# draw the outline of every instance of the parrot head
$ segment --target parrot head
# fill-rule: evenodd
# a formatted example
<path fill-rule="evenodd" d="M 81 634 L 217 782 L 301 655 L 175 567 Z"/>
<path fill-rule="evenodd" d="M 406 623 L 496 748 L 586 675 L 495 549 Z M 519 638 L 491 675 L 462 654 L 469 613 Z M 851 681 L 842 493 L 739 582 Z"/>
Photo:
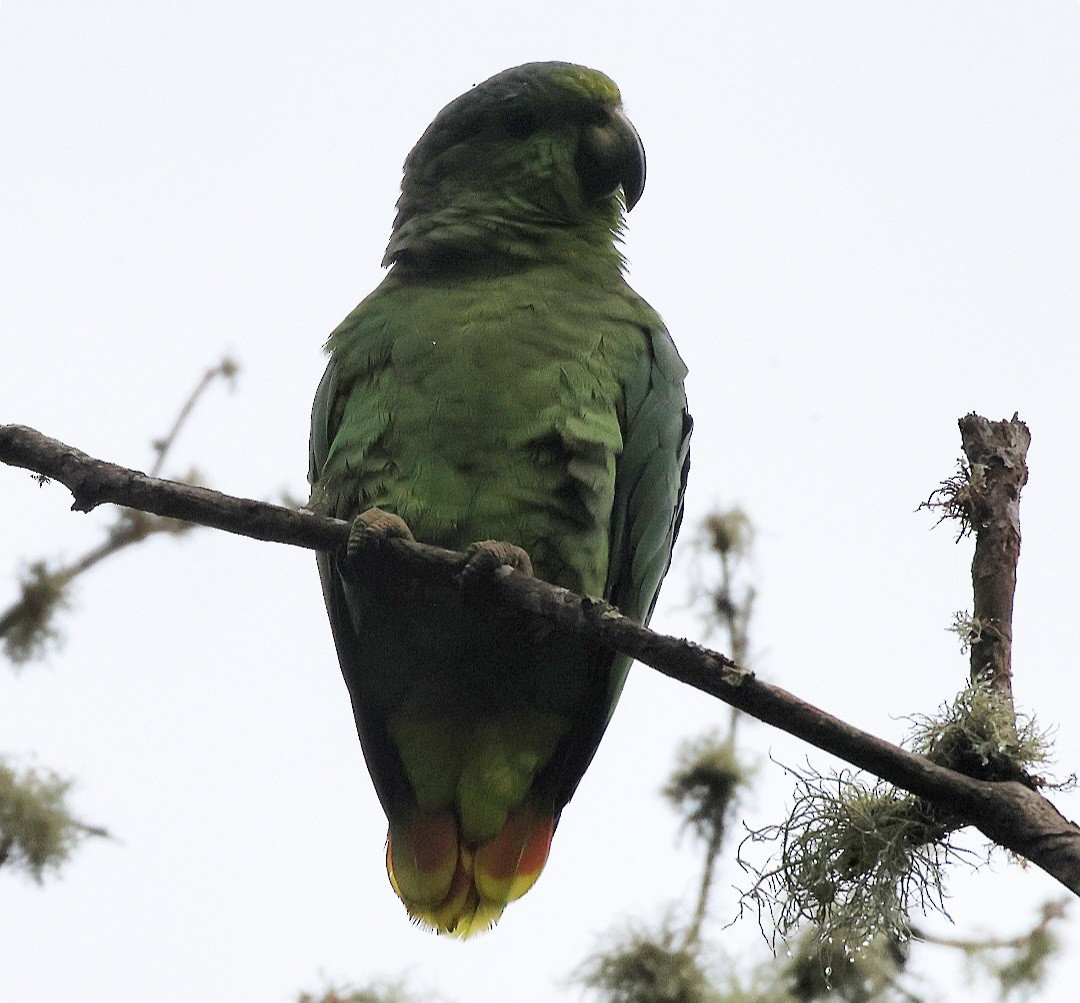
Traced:
<path fill-rule="evenodd" d="M 589 245 L 610 247 L 622 228 L 623 211 L 631 209 L 642 195 L 645 179 L 645 152 L 636 130 L 622 111 L 620 93 L 613 81 L 598 71 L 563 62 L 539 62 L 508 69 L 484 81 L 450 103 L 436 117 L 406 159 L 396 221 L 383 264 L 441 262 L 448 258 L 506 258 L 520 262 L 539 259 L 551 251 L 553 242 L 565 249 L 568 236 Z"/>

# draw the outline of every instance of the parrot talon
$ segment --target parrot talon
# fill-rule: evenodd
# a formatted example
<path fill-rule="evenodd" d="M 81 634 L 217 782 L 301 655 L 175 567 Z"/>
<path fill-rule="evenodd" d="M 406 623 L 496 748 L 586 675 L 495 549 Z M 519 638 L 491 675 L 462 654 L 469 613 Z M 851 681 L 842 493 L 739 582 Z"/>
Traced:
<path fill-rule="evenodd" d="M 533 576 L 531 560 L 527 552 L 521 548 L 503 541 L 489 540 L 474 543 L 467 548 L 466 553 L 467 560 L 458 577 L 463 591 L 476 591 L 484 582 L 490 582 L 496 571 L 504 565 L 531 577 Z"/>
<path fill-rule="evenodd" d="M 413 534 L 406 523 L 398 516 L 373 506 L 358 515 L 353 520 L 350 529 L 343 563 L 345 571 L 355 578 L 359 575 L 361 566 L 371 558 L 373 552 L 381 542 L 390 539 L 414 540 Z"/>

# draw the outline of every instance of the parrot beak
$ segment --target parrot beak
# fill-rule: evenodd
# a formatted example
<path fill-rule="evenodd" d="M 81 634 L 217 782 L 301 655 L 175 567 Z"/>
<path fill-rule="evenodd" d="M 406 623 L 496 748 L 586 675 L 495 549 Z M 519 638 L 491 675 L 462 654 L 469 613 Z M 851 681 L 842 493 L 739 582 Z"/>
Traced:
<path fill-rule="evenodd" d="M 637 131 L 620 109 L 608 110 L 605 121 L 591 123 L 584 128 L 577 155 L 576 165 L 585 193 L 596 201 L 601 202 L 613 196 L 621 185 L 627 211 L 631 210 L 639 200 L 644 188 L 646 168 L 644 148 Z"/>
<path fill-rule="evenodd" d="M 644 190 L 646 174 L 646 158 L 643 144 L 634 126 L 621 110 L 616 110 L 613 114 L 614 125 L 622 140 L 621 181 L 627 212 L 632 210 L 639 200 Z"/>

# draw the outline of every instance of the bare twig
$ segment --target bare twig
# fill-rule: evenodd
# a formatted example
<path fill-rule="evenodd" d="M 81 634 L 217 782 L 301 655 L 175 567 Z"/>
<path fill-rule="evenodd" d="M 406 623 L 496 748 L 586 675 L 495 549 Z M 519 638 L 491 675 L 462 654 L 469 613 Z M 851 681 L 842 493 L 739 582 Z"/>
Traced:
<path fill-rule="evenodd" d="M 682 818 L 682 828 L 691 831 L 705 843 L 705 854 L 697 901 L 685 934 L 684 946 L 689 947 L 698 942 L 707 913 L 718 857 L 728 830 L 728 822 L 736 804 L 740 789 L 748 782 L 751 771 L 741 763 L 736 753 L 733 737 L 729 733 L 723 740 L 714 734 L 707 734 L 693 741 L 684 743 L 678 754 L 678 765 L 661 792 Z"/>
<path fill-rule="evenodd" d="M 740 763 L 735 750 L 736 731 L 743 715 L 735 706 L 729 706 L 729 723 L 725 740 L 710 735 L 685 745 L 679 756 L 680 765 L 662 792 L 684 816 L 684 825 L 695 830 L 705 843 L 705 851 L 697 898 L 685 935 L 684 947 L 690 949 L 699 943 L 714 882 L 716 868 L 728 828 L 728 817 L 734 808 L 740 787 L 748 783 L 750 772 Z M 750 554 L 754 533 L 753 525 L 743 510 L 736 506 L 729 509 L 716 511 L 706 517 L 698 546 L 719 558 L 719 581 L 708 591 L 711 619 L 725 631 L 733 661 L 745 668 L 749 665 L 750 651 L 749 629 L 756 595 L 752 585 L 746 584 L 737 589 L 737 580 Z"/>
<path fill-rule="evenodd" d="M 705 854 L 705 858 L 696 901 L 684 939 L 684 947 L 692 947 L 700 942 L 701 930 L 708 912 L 709 899 L 715 876 L 715 867 L 725 834 L 724 828 L 716 827 L 709 834 Z"/>
<path fill-rule="evenodd" d="M 152 535 L 160 533 L 180 534 L 190 530 L 193 525 L 168 519 L 154 518 L 138 511 L 122 511 L 108 529 L 102 542 L 69 564 L 51 570 L 44 561 L 34 563 L 23 578 L 21 596 L 0 614 L 0 633 L 7 654 L 14 663 L 25 662 L 43 650 L 56 633 L 48 624 L 52 616 L 63 604 L 65 588 L 77 577 L 105 559 Z M 215 366 L 208 368 L 179 411 L 168 434 L 152 443 L 156 458 L 150 472 L 151 477 L 159 476 L 171 448 L 202 394 L 218 377 L 232 383 L 238 371 L 238 363 L 226 356 Z"/>
<path fill-rule="evenodd" d="M 912 928 L 912 934 L 915 939 L 937 946 L 957 949 L 967 952 L 979 952 L 995 950 L 1023 948 L 1030 939 L 1033 931 L 1045 930 L 1053 923 L 1066 917 L 1068 903 L 1068 899 L 1058 899 L 1045 902 L 1040 910 L 1040 918 L 1032 929 L 1022 934 L 1009 938 L 988 937 L 984 938 L 960 938 L 937 935 L 921 928 Z"/>
<path fill-rule="evenodd" d="M 494 579 L 490 597 L 477 596 L 476 601 L 508 605 L 634 658 L 675 679 L 722 700 L 929 801 L 943 811 L 979 828 L 989 838 L 1038 865 L 1080 896 L 1080 828 L 1067 820 L 1043 796 L 1019 783 L 978 781 L 937 765 L 856 728 L 778 688 L 759 681 L 728 658 L 686 640 L 658 635 L 621 615 L 613 607 L 503 568 Z M 223 494 L 201 487 L 154 479 L 142 473 L 96 459 L 31 429 L 0 425 L 0 462 L 29 469 L 63 483 L 74 495 L 73 509 L 86 512 L 103 503 L 119 504 L 169 518 L 182 519 L 258 539 L 331 552 L 343 550 L 349 531 L 348 523 Z M 417 583 L 450 589 L 466 558 L 462 554 L 400 540 L 385 541 L 386 557 L 372 573 L 390 589 Z"/>
<path fill-rule="evenodd" d="M 149 473 L 152 477 L 160 476 L 166 457 L 176 438 L 203 393 L 219 377 L 224 379 L 232 386 L 239 368 L 236 361 L 226 355 L 216 366 L 208 368 L 178 413 L 172 427 L 164 437 L 153 442 L 153 448 L 157 454 L 157 458 Z"/>
<path fill-rule="evenodd" d="M 913 937 L 930 945 L 960 950 L 965 954 L 969 962 L 973 961 L 985 968 L 988 975 L 999 983 L 1000 999 L 1031 998 L 1044 982 L 1050 960 L 1060 952 L 1061 946 L 1055 927 L 1062 922 L 1066 914 L 1067 900 L 1046 901 L 1041 908 L 1039 920 L 1026 932 L 1011 938 L 958 938 L 938 936 L 919 930 L 912 930 Z"/>
<path fill-rule="evenodd" d="M 716 512 L 706 518 L 704 528 L 705 541 L 710 552 L 718 556 L 720 565 L 720 581 L 710 593 L 712 614 L 716 621 L 727 633 L 732 658 L 742 666 L 749 666 L 750 650 L 749 630 L 756 594 L 754 587 L 747 583 L 737 594 L 736 587 L 736 575 L 746 561 L 753 543 L 754 527 L 745 512 L 737 506 L 730 509 Z M 729 723 L 729 738 L 734 739 L 739 720 L 738 710 L 731 708 Z"/>
<path fill-rule="evenodd" d="M 1019 496 L 1028 478 L 1026 456 L 1030 441 L 1029 429 L 1015 414 L 1012 420 L 994 422 L 970 413 L 959 421 L 963 449 L 968 461 L 969 475 L 963 497 L 968 522 L 975 530 L 976 540 L 972 568 L 974 600 L 973 621 L 979 628 L 970 643 L 971 678 L 982 682 L 1012 701 L 1011 669 L 1012 623 L 1017 564 L 1020 552 Z"/>

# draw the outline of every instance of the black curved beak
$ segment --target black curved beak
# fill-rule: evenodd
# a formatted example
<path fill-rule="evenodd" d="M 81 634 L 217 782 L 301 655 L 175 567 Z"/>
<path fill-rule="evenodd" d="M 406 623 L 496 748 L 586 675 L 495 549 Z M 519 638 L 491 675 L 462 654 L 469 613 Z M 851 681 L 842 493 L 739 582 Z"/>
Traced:
<path fill-rule="evenodd" d="M 583 129 L 577 154 L 576 165 L 585 194 L 598 202 L 611 198 L 621 185 L 628 212 L 638 202 L 644 189 L 646 168 L 644 147 L 636 130 L 621 109 L 608 109 L 602 120 L 588 124 Z"/>
<path fill-rule="evenodd" d="M 639 200 L 644 190 L 646 174 L 646 158 L 643 144 L 634 126 L 620 108 L 612 113 L 613 122 L 620 139 L 621 151 L 620 163 L 621 167 L 620 179 L 627 211 L 632 210 Z"/>

